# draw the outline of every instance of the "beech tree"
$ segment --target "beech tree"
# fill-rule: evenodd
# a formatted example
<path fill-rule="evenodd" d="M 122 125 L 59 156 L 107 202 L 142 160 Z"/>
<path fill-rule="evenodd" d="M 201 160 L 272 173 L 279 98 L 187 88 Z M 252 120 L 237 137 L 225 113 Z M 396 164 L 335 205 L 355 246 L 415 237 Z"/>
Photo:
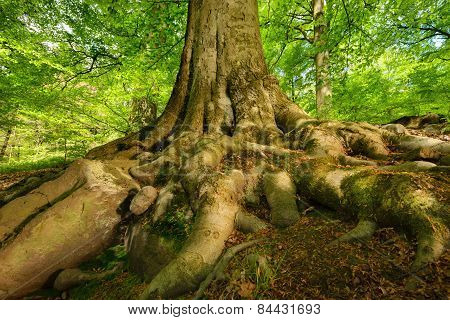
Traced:
<path fill-rule="evenodd" d="M 246 212 L 248 206 L 262 206 L 265 198 L 270 208 L 272 225 L 281 228 L 294 224 L 300 216 L 295 197 L 305 197 L 339 212 L 342 217 L 351 217 L 359 222 L 355 229 L 337 239 L 336 243 L 370 238 L 379 227 L 401 228 L 417 239 L 416 255 L 410 270 L 414 273 L 441 256 L 449 237 L 448 182 L 442 178 L 448 167 L 450 142 L 408 134 L 402 125 L 394 124 L 381 128 L 365 123 L 342 122 L 314 119 L 286 97 L 266 66 L 261 41 L 256 0 L 191 0 L 189 4 L 187 27 L 179 72 L 169 102 L 154 126 L 91 150 L 84 159 L 78 160 L 56 178 L 35 189 L 25 186 L 11 195 L 0 210 L 0 297 L 19 297 L 39 288 L 53 278 L 60 285 L 62 274 L 110 246 L 119 225 L 129 223 L 128 248 L 144 233 L 158 232 L 170 206 L 176 205 L 181 213 L 172 218 L 185 230 L 176 254 L 155 269 L 141 298 L 174 297 L 196 289 L 213 270 L 224 250 L 226 240 L 236 227 L 254 233 L 267 227 L 268 223 Z M 432 117 L 419 122 L 439 121 Z M 151 249 L 140 255 L 152 254 Z"/>
<path fill-rule="evenodd" d="M 313 12 L 313 18 L 315 23 L 314 30 L 314 43 L 319 48 L 317 53 L 315 55 L 314 60 L 316 72 L 316 106 L 319 117 L 323 117 L 329 113 L 331 106 L 331 99 L 332 91 L 329 70 L 329 50 L 325 48 L 326 44 L 325 36 L 326 38 L 327 23 L 324 17 L 324 12 L 325 0 L 313 0 L 312 4 Z"/>

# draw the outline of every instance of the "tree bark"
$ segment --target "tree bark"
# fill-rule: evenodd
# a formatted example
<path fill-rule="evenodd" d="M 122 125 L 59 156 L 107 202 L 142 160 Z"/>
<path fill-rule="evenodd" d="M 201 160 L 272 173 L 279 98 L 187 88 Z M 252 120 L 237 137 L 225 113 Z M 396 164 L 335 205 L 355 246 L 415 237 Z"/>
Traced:
<path fill-rule="evenodd" d="M 314 60 L 316 72 L 316 109 L 319 118 L 326 118 L 330 116 L 331 106 L 332 90 L 329 73 L 329 52 L 326 48 L 326 40 L 327 24 L 324 15 L 324 10 L 325 0 L 312 0 L 314 27 L 314 38 L 313 42 L 317 51 L 314 57 Z"/>
<path fill-rule="evenodd" d="M 269 84 L 275 80 L 269 75 L 263 53 L 259 28 L 257 2 L 253 1 L 234 0 L 220 1 L 206 0 L 208 1 L 191 1 L 189 5 L 188 22 L 186 37 L 179 74 L 170 100 L 163 114 L 157 122 L 156 130 L 144 144 L 149 147 L 175 131 L 179 133 L 186 131 L 198 134 L 228 134 L 235 132 L 250 139 L 262 139 L 259 135 L 262 129 L 275 137 L 280 134 L 274 120 L 275 115 L 272 103 L 279 93 Z"/>

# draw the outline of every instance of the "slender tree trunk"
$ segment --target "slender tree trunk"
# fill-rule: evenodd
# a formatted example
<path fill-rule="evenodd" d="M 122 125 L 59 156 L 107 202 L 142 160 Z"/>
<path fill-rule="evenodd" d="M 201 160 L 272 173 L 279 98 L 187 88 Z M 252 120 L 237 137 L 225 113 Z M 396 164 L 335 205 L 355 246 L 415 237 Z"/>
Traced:
<path fill-rule="evenodd" d="M 331 102 L 332 90 L 329 73 L 329 52 L 326 48 L 326 41 L 325 39 L 327 30 L 327 26 L 324 15 L 324 10 L 325 0 L 312 0 L 314 25 L 314 43 L 317 51 L 314 58 L 316 73 L 316 107 L 319 118 L 324 118 L 328 117 L 331 110 Z"/>
<path fill-rule="evenodd" d="M 64 141 L 64 163 L 68 162 L 67 161 L 67 139 L 65 136 Z"/>
<path fill-rule="evenodd" d="M 4 142 L 1 149 L 0 150 L 0 159 L 1 161 L 4 157 L 6 153 L 6 152 L 9 142 L 12 132 L 11 128 L 10 130 L 9 128 L 8 130 L 5 137 Z"/>

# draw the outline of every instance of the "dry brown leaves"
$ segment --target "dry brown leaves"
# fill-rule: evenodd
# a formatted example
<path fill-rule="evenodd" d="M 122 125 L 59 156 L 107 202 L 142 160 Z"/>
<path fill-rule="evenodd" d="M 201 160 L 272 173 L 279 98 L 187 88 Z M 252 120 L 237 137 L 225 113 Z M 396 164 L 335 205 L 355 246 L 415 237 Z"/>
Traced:
<path fill-rule="evenodd" d="M 207 292 L 207 297 L 211 299 L 368 299 L 448 299 L 448 292 L 450 256 L 448 252 L 436 263 L 417 275 L 421 279 L 415 290 L 409 291 L 404 287 L 411 276 L 409 269 L 415 250 L 415 243 L 390 228 L 382 229 L 377 232 L 372 240 L 366 243 L 342 244 L 336 247 L 326 247 L 330 242 L 340 235 L 354 227 L 353 223 L 329 220 L 317 215 L 303 215 L 296 225 L 284 230 L 272 230 L 266 235 L 269 240 L 237 255 L 232 261 L 226 272 L 231 280 L 214 283 Z M 275 277 L 268 287 L 263 288 L 255 280 L 254 275 L 249 274 L 243 261 L 248 252 L 257 252 L 268 257 L 275 272 Z"/>

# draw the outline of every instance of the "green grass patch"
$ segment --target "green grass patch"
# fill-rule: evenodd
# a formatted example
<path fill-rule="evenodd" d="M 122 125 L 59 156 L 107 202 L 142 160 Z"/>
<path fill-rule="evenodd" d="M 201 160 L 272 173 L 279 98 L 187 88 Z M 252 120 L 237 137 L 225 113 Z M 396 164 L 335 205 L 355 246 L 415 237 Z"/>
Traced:
<path fill-rule="evenodd" d="M 71 159 L 64 161 L 64 157 L 48 157 L 50 158 L 45 158 L 37 160 L 32 160 L 16 161 L 14 160 L 10 161 L 0 162 L 0 174 L 4 174 L 16 172 L 27 171 L 31 171 L 44 169 L 51 168 L 60 167 L 73 161 L 75 159 Z"/>

